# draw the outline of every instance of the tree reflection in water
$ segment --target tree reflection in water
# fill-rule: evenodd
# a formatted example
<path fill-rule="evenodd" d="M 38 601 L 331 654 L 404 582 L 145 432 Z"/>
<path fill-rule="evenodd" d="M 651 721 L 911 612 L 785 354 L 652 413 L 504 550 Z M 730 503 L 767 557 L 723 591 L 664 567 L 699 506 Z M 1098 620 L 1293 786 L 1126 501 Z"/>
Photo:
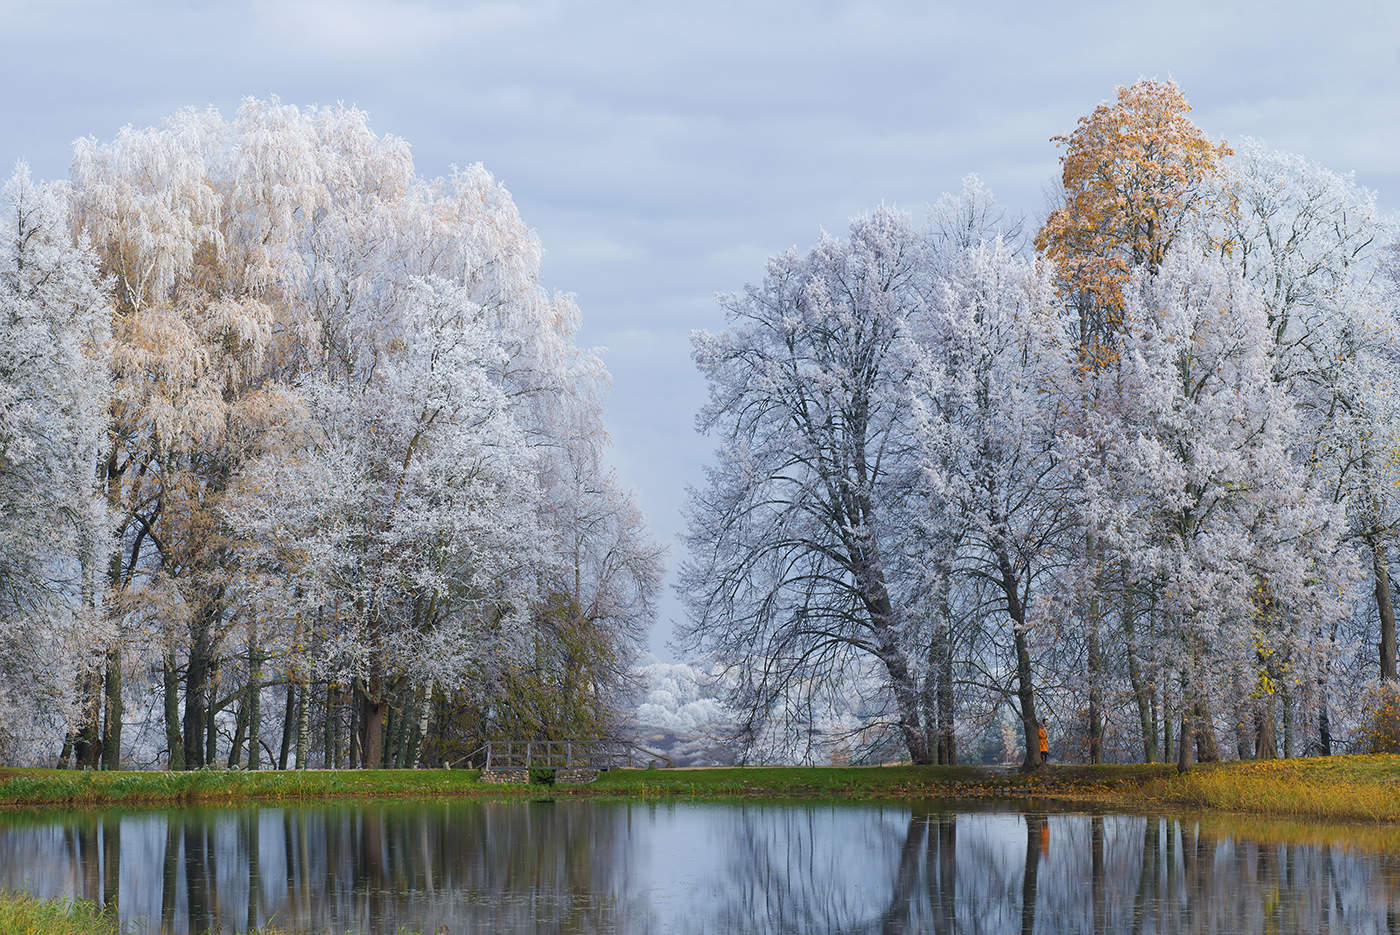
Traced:
<path fill-rule="evenodd" d="M 1400 858 L 1327 844 L 1283 846 L 1217 833 L 1193 821 L 1143 817 L 1001 812 L 951 813 L 928 807 L 455 801 L 451 802 L 0 816 L 0 887 L 116 904 L 121 917 L 142 932 L 239 931 L 269 923 L 296 929 L 393 933 L 401 927 L 428 932 L 753 932 L 934 933 L 938 935 L 1105 933 L 1172 935 L 1179 933 L 1400 932 Z"/>

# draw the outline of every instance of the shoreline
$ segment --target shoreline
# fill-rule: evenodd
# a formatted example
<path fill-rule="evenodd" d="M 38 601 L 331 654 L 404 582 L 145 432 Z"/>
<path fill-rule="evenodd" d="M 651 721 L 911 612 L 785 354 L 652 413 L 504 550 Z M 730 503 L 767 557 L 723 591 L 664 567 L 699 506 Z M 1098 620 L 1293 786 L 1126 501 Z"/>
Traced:
<path fill-rule="evenodd" d="M 684 769 L 621 769 L 604 773 L 592 784 L 485 784 L 476 770 L 302 770 L 245 772 L 234 770 L 100 772 L 9 768 L 0 769 L 0 810 L 245 804 L 356 799 L 442 799 L 595 798 L 646 801 L 943 802 L 1091 807 L 1098 809 L 1185 809 L 1301 820 L 1341 820 L 1379 824 L 1400 823 L 1400 755 L 1347 755 L 1333 757 L 1203 764 L 1181 777 L 1168 764 L 1050 765 L 1032 773 L 976 766 L 768 767 L 723 767 Z"/>

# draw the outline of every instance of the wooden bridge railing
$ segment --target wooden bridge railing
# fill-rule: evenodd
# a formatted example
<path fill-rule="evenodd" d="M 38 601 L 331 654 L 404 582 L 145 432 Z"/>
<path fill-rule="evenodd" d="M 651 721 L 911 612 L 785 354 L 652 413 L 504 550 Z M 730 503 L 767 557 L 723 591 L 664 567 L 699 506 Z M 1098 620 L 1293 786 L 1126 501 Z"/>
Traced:
<path fill-rule="evenodd" d="M 503 740 L 486 742 L 464 760 L 488 770 L 543 768 L 561 768 L 605 770 L 627 766 L 645 765 L 658 760 L 666 766 L 674 765 L 669 758 L 624 740 Z"/>

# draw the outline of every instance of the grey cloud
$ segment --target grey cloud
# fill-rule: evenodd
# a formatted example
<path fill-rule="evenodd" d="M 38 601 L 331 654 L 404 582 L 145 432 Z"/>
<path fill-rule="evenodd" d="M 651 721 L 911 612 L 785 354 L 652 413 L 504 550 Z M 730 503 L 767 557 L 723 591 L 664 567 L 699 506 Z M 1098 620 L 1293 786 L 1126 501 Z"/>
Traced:
<path fill-rule="evenodd" d="M 26 155 L 40 176 L 62 175 L 77 135 L 109 136 L 125 123 L 150 124 L 183 105 L 232 107 L 247 93 L 307 104 L 346 101 L 369 109 L 374 127 L 409 139 L 425 173 L 480 160 L 508 186 L 545 246 L 547 283 L 577 295 L 584 314 L 583 342 L 604 345 L 615 380 L 607 407 L 624 479 L 635 486 L 657 534 L 676 534 L 683 486 L 697 481 L 710 444 L 693 433 L 693 416 L 705 389 L 688 362 L 688 330 L 723 326 L 713 296 L 761 276 L 764 256 L 844 227 L 848 217 L 885 201 L 915 213 L 975 170 L 1010 209 L 1035 217 L 1057 166 L 1052 137 L 1123 84 L 1144 76 L 1176 76 L 1194 103 L 1198 122 L 1216 137 L 1258 136 L 1359 176 L 1392 210 L 1400 205 L 1400 47 L 1400 9 L 1381 2 L 1136 5 L 1115 4 L 715 3 L 343 3 L 321 0 L 235 4 L 0 2 L 0 162 Z M 661 653 L 679 605 L 668 599 L 653 645 Z"/>

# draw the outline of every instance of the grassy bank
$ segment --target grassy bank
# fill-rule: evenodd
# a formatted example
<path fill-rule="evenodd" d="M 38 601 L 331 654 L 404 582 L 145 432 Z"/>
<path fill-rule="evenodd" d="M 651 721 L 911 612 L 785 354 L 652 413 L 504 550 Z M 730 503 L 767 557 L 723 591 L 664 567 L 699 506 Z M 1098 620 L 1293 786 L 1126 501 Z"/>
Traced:
<path fill-rule="evenodd" d="M 1147 784 L 1143 791 L 1148 800 L 1178 806 L 1301 819 L 1334 819 L 1400 823 L 1400 755 L 1365 755 L 1218 764 L 1200 767 L 1183 776 L 1172 775 Z"/>
<path fill-rule="evenodd" d="M 95 904 L 87 901 L 41 900 L 27 895 L 0 892 L 0 931 L 7 935 L 121 935 L 121 930 L 113 916 Z M 284 932 L 280 929 L 266 928 L 253 931 L 247 935 L 306 935 L 302 933 Z M 400 930 L 398 935 L 419 935 L 406 930 Z"/>
<path fill-rule="evenodd" d="M 893 799 L 943 799 L 1075 803 L 1133 810 L 1186 808 L 1301 820 L 1316 819 L 1400 823 L 1400 756 L 1372 755 L 1207 764 L 1179 776 L 1173 767 L 1157 764 L 1088 766 L 1052 765 L 1033 773 L 994 771 L 973 767 L 778 768 L 653 771 L 623 771 L 602 777 L 589 793 L 608 793 L 640 798 L 695 798 L 760 797 L 864 800 Z"/>
<path fill-rule="evenodd" d="M 1165 774 L 1165 767 L 1136 765 L 1096 767 L 1057 766 L 1032 774 L 972 767 L 749 767 L 662 770 L 625 769 L 605 772 L 593 784 L 562 786 L 486 784 L 475 770 L 365 770 L 122 772 L 24 769 L 0 769 L 0 807 L 201 804 L 370 797 L 432 798 L 437 797 L 577 796 L 649 799 L 722 799 L 745 798 L 851 800 L 856 801 L 947 798 L 999 798 L 1020 799 L 1134 788 Z"/>
<path fill-rule="evenodd" d="M 60 900 L 40 900 L 21 894 L 0 893 L 0 931 L 10 935 L 119 935 L 119 929 L 114 919 L 92 903 L 84 902 L 66 903 Z"/>
<path fill-rule="evenodd" d="M 808 767 L 760 767 L 666 770 L 625 770 L 608 773 L 588 787 L 587 793 L 642 798 L 757 798 L 851 800 L 983 799 L 996 798 L 1019 800 L 1082 794 L 1110 794 L 1116 790 L 1140 789 L 1144 784 L 1167 774 L 1160 765 L 1118 765 L 1101 767 L 1055 766 L 1033 773 L 968 766 Z"/>
<path fill-rule="evenodd" d="M 467 795 L 497 788 L 480 783 L 477 770 L 367 770 L 235 771 L 203 770 L 186 772 L 126 771 L 113 772 L 29 769 L 0 769 L 0 806 L 92 806 L 202 803 L 211 804 L 277 800 L 301 800 L 349 797 L 429 797 Z"/>
<path fill-rule="evenodd" d="M 1099 766 L 1053 765 L 1031 774 L 974 767 L 771 767 L 611 771 L 589 785 L 544 787 L 537 785 L 500 786 L 483 783 L 476 771 L 416 770 L 246 772 L 228 771 L 103 773 L 48 770 L 0 770 L 0 805 L 13 807 L 194 804 L 371 797 L 501 797 L 542 795 L 638 799 L 878 801 L 932 799 L 1078 803 L 1130 809 L 1181 807 L 1300 819 L 1331 819 L 1400 822 L 1400 756 L 1342 756 L 1334 757 L 1204 765 L 1183 776 L 1160 764 Z"/>

